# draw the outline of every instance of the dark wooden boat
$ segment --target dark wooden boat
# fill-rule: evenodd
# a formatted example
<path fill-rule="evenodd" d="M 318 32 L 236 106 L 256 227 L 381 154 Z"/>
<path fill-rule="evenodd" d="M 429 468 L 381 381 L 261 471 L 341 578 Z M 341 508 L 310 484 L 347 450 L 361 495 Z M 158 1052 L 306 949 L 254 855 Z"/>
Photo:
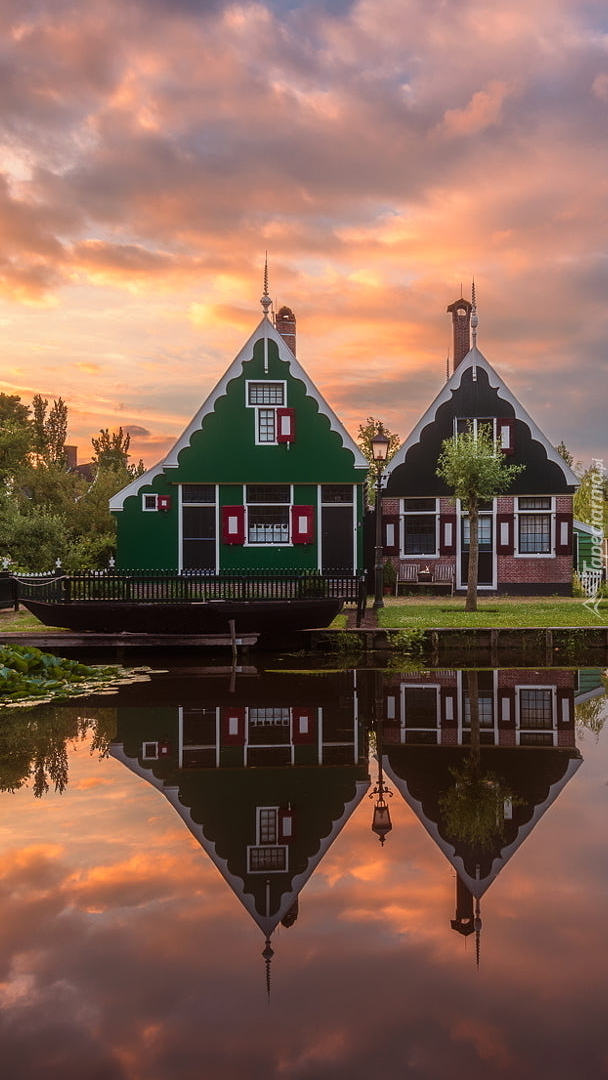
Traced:
<path fill-rule="evenodd" d="M 182 601 L 132 601 L 93 599 L 87 600 L 39 600 L 21 597 L 20 602 L 45 625 L 83 632 L 171 634 L 193 635 L 200 634 L 228 634 L 233 619 L 236 633 L 279 633 L 328 626 L 343 606 L 343 598 L 316 597 L 297 599 Z"/>

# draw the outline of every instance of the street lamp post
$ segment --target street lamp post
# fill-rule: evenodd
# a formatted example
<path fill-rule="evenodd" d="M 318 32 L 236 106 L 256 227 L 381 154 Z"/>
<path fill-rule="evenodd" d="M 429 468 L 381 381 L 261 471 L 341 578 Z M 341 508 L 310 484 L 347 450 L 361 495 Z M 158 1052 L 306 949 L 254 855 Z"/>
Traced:
<path fill-rule="evenodd" d="M 377 609 L 384 606 L 383 593 L 382 521 L 381 494 L 381 483 L 383 467 L 387 459 L 390 441 L 382 429 L 371 440 L 373 460 L 376 465 L 375 536 L 375 550 L 374 579 L 375 597 L 373 607 Z"/>

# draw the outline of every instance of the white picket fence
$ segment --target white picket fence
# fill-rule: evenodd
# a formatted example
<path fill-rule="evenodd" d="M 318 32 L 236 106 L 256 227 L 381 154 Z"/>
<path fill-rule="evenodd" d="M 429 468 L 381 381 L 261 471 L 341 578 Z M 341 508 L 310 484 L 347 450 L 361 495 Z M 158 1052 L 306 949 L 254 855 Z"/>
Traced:
<path fill-rule="evenodd" d="M 586 596 L 593 597 L 597 594 L 602 584 L 603 575 L 601 570 L 591 569 L 581 571 L 579 575 L 582 589 Z"/>

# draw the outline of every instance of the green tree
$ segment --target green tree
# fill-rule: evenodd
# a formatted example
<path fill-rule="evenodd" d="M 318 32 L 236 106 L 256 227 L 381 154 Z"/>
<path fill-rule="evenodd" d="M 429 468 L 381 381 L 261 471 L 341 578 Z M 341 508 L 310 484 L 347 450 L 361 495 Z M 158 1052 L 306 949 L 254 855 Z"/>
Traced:
<path fill-rule="evenodd" d="M 573 500 L 574 517 L 578 520 L 602 530 L 604 536 L 608 534 L 608 478 L 601 463 L 594 460 L 591 465 L 580 474 L 580 483 Z"/>
<path fill-rule="evenodd" d="M 29 408 L 22 403 L 19 396 L 0 393 L 0 483 L 14 487 L 18 482 L 24 465 L 33 449 L 33 428 L 29 416 Z"/>
<path fill-rule="evenodd" d="M 53 569 L 58 557 L 64 563 L 68 555 L 70 547 L 70 532 L 65 518 L 43 506 L 30 506 L 24 513 L 19 507 L 15 499 L 9 499 L 5 494 L 0 505 L 0 556 L 8 558 L 16 569 L 34 573 Z"/>
<path fill-rule="evenodd" d="M 48 407 L 48 400 L 37 394 L 34 398 L 32 404 L 33 420 L 32 418 L 34 451 L 40 461 L 47 465 L 55 465 L 65 468 L 66 458 L 65 451 L 68 423 L 68 408 L 62 398 L 54 400 L 49 412 Z"/>
<path fill-rule="evenodd" d="M 574 468 L 574 457 L 565 444 L 562 440 L 555 448 L 556 450 L 565 461 L 569 467 Z"/>
<path fill-rule="evenodd" d="M 375 480 L 377 467 L 373 457 L 372 441 L 377 434 L 385 434 L 389 440 L 388 452 L 386 462 L 390 461 L 400 446 L 401 440 L 397 434 L 391 433 L 382 420 L 369 416 L 365 422 L 359 425 L 357 442 L 360 449 L 369 462 L 371 467 L 368 475 L 367 490 L 367 501 L 369 507 L 373 507 L 375 503 Z"/>
<path fill-rule="evenodd" d="M 518 805 L 521 801 L 504 781 L 490 772 L 482 770 L 481 751 L 478 670 L 470 670 L 466 673 L 467 701 L 469 706 L 470 752 L 464 761 L 461 769 L 454 768 L 450 770 L 454 779 L 453 785 L 440 796 L 439 804 L 444 817 L 447 833 L 455 841 L 467 844 L 481 852 L 488 850 L 505 837 L 505 804 Z"/>
<path fill-rule="evenodd" d="M 436 473 L 460 500 L 468 516 L 470 535 L 467 592 L 465 611 L 477 611 L 478 554 L 479 548 L 479 504 L 505 492 L 515 477 L 525 468 L 521 465 L 507 465 L 504 454 L 497 446 L 488 431 L 481 427 L 476 434 L 472 428 L 468 431 L 447 439 L 443 442 Z"/>
<path fill-rule="evenodd" d="M 125 469 L 129 478 L 128 482 L 143 473 L 145 469 L 141 459 L 137 465 L 129 462 L 130 434 L 119 427 L 119 429 L 111 432 L 107 429 L 101 429 L 98 437 L 92 437 L 92 444 L 94 453 L 93 462 L 98 468 Z"/>

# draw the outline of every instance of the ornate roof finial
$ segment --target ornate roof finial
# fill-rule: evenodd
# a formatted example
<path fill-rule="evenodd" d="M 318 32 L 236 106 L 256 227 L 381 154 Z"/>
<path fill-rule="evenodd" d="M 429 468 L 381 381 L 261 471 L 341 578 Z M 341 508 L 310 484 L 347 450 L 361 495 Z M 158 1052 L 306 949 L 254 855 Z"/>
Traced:
<path fill-rule="evenodd" d="M 476 943 L 476 964 L 477 970 L 479 970 L 480 964 L 480 957 L 481 935 L 482 924 L 479 898 L 476 902 L 474 924 Z"/>
<path fill-rule="evenodd" d="M 473 347 L 476 347 L 478 320 L 476 302 L 476 296 L 475 283 L 473 278 L 472 287 L 472 310 L 470 323 L 472 331 L 473 343 Z"/>
<path fill-rule="evenodd" d="M 265 947 L 262 953 L 262 956 L 265 962 L 266 974 L 266 983 L 268 1003 L 270 1003 L 271 979 L 271 974 L 270 967 L 272 959 L 274 955 L 274 951 L 271 946 L 270 938 L 268 936 L 265 941 Z"/>
<path fill-rule="evenodd" d="M 272 301 L 269 295 L 268 288 L 268 262 L 267 251 L 265 255 L 264 280 L 264 290 L 263 295 L 260 301 L 264 312 L 264 316 L 268 318 L 269 310 L 272 305 Z"/>

